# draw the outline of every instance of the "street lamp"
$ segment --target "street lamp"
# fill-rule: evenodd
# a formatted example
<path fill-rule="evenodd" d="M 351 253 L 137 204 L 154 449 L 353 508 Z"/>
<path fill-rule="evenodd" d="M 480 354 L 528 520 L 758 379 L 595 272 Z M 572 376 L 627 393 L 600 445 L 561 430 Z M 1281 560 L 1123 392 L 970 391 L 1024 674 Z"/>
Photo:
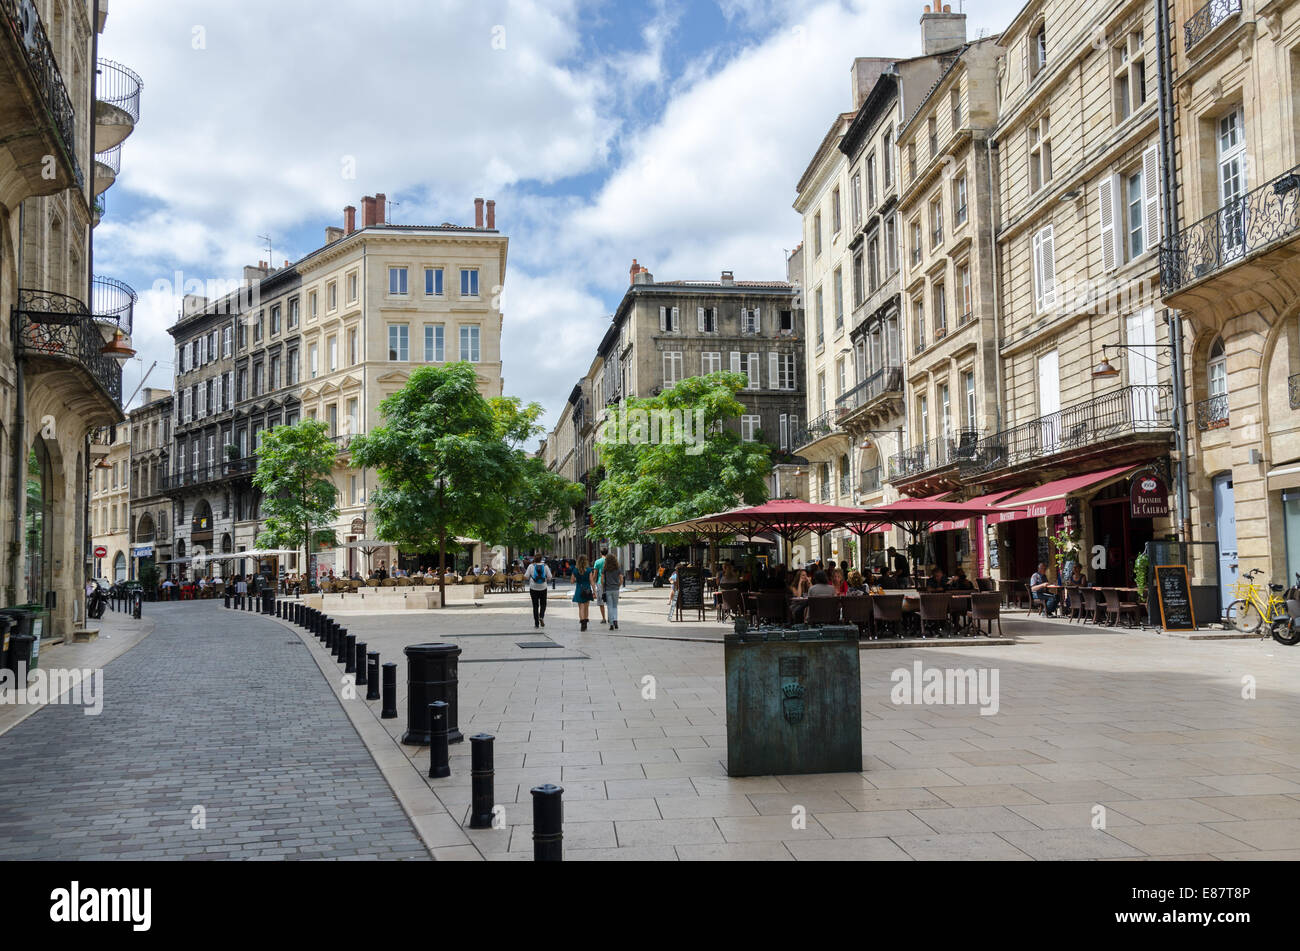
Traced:
<path fill-rule="evenodd" d="M 1092 377 L 1097 379 L 1112 378 L 1119 376 L 1120 372 L 1109 360 L 1106 355 L 1107 349 L 1141 349 L 1152 348 L 1173 353 L 1173 347 L 1169 344 L 1103 344 L 1102 360 L 1092 371 Z"/>

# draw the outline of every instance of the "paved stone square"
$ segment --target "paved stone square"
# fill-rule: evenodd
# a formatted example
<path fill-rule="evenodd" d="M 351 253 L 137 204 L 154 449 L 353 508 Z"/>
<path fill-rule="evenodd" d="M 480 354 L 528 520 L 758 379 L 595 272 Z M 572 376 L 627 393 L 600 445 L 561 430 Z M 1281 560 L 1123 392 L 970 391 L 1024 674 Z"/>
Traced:
<path fill-rule="evenodd" d="M 433 615 L 348 616 L 343 622 L 374 650 L 399 663 L 399 720 L 375 721 L 409 760 L 411 776 L 427 773 L 428 750 L 397 744 L 405 722 L 404 645 L 436 640 L 461 646 L 459 726 L 466 736 L 485 731 L 496 736 L 496 793 L 507 827 L 483 832 L 464 829 L 470 800 L 469 743 L 452 745 L 452 777 L 424 781 L 452 817 L 439 858 L 531 859 L 531 787 L 549 782 L 564 786 L 567 859 L 989 859 L 1300 858 L 1300 736 L 1294 729 L 1300 683 L 1300 652 L 1268 640 L 1187 641 L 1150 631 L 1102 630 L 1008 614 L 1002 624 L 1015 645 L 863 650 L 863 772 L 736 779 L 726 776 L 725 690 L 720 639 L 726 625 L 667 622 L 666 592 L 642 586 L 623 595 L 619 632 L 609 633 L 596 619 L 584 635 L 562 587 L 551 596 L 546 629 L 534 630 L 526 598 L 502 594 Z M 904 706 L 891 702 L 891 672 L 919 661 L 927 667 L 998 670 L 1000 709 L 984 717 L 976 706 Z M 562 648 L 540 651 L 517 646 L 546 637 Z M 642 699 L 645 677 L 655 678 L 655 700 Z M 804 828 L 793 828 L 796 806 L 807 814 Z"/>
<path fill-rule="evenodd" d="M 399 666 L 399 718 L 382 721 L 378 702 L 349 696 L 347 678 L 314 638 L 283 622 L 223 609 L 219 601 L 146 606 L 156 629 L 106 668 L 107 705 L 99 718 L 64 705 L 43 708 L 0 736 L 0 858 L 290 858 L 427 857 L 449 860 L 531 860 L 531 787 L 548 782 L 564 786 L 565 858 L 627 860 L 1300 858 L 1300 739 L 1294 723 L 1300 697 L 1300 652 L 1266 640 L 1185 641 L 1149 631 L 1101 630 L 1007 615 L 1003 628 L 1015 644 L 862 650 L 863 770 L 847 774 L 728 778 L 721 624 L 667 622 L 665 591 L 635 588 L 623 596 L 619 633 L 595 622 L 582 634 L 563 586 L 552 595 L 545 630 L 534 629 L 526 596 L 500 595 L 434 612 L 339 616 L 350 632 Z M 461 646 L 459 729 L 494 734 L 499 830 L 469 831 L 469 743 L 451 746 L 452 776 L 428 780 L 428 749 L 399 744 L 405 725 L 405 646 L 432 640 Z M 997 714 L 984 716 L 976 705 L 897 705 L 891 700 L 892 673 L 920 661 L 927 668 L 996 669 L 999 687 Z M 191 807 L 207 806 L 208 830 L 190 830 Z"/>

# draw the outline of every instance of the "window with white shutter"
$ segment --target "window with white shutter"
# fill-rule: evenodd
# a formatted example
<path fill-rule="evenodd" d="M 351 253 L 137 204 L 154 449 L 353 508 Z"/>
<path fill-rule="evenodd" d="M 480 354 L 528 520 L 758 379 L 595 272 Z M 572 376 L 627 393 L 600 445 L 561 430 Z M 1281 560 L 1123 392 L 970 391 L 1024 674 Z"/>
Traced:
<path fill-rule="evenodd" d="M 786 414 L 781 414 L 779 418 L 779 449 L 786 452 L 789 448 L 789 416 Z"/>
<path fill-rule="evenodd" d="M 1159 161 L 1157 147 L 1151 147 L 1143 153 L 1144 226 L 1147 250 L 1156 249 L 1160 243 Z"/>
<path fill-rule="evenodd" d="M 1055 306 L 1056 294 L 1053 227 L 1049 225 L 1035 234 L 1033 240 L 1033 250 L 1036 308 L 1040 312 L 1048 310 Z"/>
<path fill-rule="evenodd" d="M 743 372 L 742 361 L 742 354 L 738 352 L 730 352 L 730 372 L 737 373 Z"/>
<path fill-rule="evenodd" d="M 746 359 L 747 366 L 745 371 L 748 378 L 747 389 L 756 389 L 760 388 L 760 373 L 761 355 L 757 353 L 746 354 L 747 360 Z"/>
<path fill-rule="evenodd" d="M 779 354 L 771 351 L 768 355 L 768 385 L 770 389 L 780 389 L 779 370 Z"/>
<path fill-rule="evenodd" d="M 1119 230 L 1116 226 L 1116 198 L 1117 188 L 1115 176 L 1107 176 L 1100 181 L 1098 187 L 1100 223 L 1101 257 L 1103 271 L 1110 271 L 1116 268 L 1120 256 L 1119 249 Z"/>
<path fill-rule="evenodd" d="M 697 328 L 698 332 L 703 333 L 706 331 L 705 316 L 705 307 L 697 307 Z"/>
<path fill-rule="evenodd" d="M 659 309 L 659 329 L 661 333 L 666 332 L 668 328 L 667 323 L 668 319 L 667 314 L 667 308 L 662 305 Z"/>
<path fill-rule="evenodd" d="M 679 314 L 679 310 L 676 306 L 671 309 L 671 332 L 675 333 L 680 331 Z"/>

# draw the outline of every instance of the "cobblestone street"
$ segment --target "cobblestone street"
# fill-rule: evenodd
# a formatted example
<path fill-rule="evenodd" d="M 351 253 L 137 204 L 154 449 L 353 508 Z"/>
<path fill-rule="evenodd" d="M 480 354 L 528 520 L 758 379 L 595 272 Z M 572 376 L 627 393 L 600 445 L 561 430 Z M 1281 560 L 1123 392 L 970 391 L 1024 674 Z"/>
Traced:
<path fill-rule="evenodd" d="M 0 736 L 0 859 L 428 858 L 427 852 L 306 649 L 292 632 L 257 615 L 213 610 L 209 604 L 146 604 L 155 631 L 104 668 L 104 711 L 88 717 L 78 705 L 48 705 Z M 41 665 L 77 664 L 78 645 L 42 653 Z M 191 827 L 201 815 L 207 828 Z M 106 630 L 119 622 L 110 614 Z"/>

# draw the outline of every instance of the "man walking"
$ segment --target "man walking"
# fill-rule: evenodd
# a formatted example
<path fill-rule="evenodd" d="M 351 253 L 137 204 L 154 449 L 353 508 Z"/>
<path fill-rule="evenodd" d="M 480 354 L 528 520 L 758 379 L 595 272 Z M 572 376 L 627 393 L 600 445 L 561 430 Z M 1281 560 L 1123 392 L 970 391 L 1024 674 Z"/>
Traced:
<path fill-rule="evenodd" d="M 606 605 L 604 595 L 604 571 L 605 561 L 608 554 L 608 548 L 601 548 L 601 556 L 593 565 L 593 572 L 596 583 L 596 595 L 603 624 L 607 624 Z"/>
<path fill-rule="evenodd" d="M 545 627 L 544 621 L 547 599 L 547 584 L 554 576 L 541 555 L 534 557 L 534 564 L 528 568 L 526 574 L 532 606 L 535 628 Z"/>

